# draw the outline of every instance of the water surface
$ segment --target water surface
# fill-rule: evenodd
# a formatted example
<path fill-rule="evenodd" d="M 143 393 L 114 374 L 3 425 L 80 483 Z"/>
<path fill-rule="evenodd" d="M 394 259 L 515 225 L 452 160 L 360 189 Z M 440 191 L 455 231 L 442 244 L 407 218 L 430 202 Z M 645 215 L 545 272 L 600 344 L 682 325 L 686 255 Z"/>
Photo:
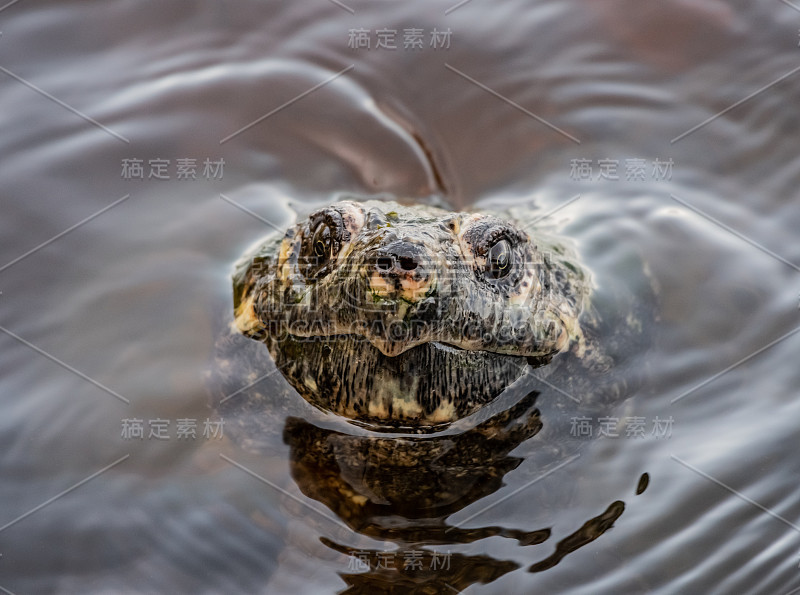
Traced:
<path fill-rule="evenodd" d="M 436 592 L 687 593 L 786 593 L 800 587 L 800 515 L 798 433 L 798 301 L 800 162 L 797 155 L 800 11 L 783 2 L 668 1 L 652 6 L 625 0 L 480 3 L 344 1 L 140 4 L 19 1 L 0 10 L 0 95 L 6 116 L 1 122 L 0 403 L 0 587 L 11 593 L 299 593 L 372 592 L 401 577 Z M 209 385 L 219 315 L 228 306 L 230 265 L 254 240 L 341 194 L 397 196 L 464 209 L 495 207 L 552 212 L 545 223 L 573 239 L 603 292 L 630 288 L 650 317 L 645 347 L 619 350 L 629 390 L 605 407 L 587 408 L 593 436 L 574 436 L 569 421 L 582 411 L 548 386 L 533 386 L 543 427 L 498 458 L 493 482 L 449 510 L 447 533 L 398 516 L 396 532 L 371 532 L 304 476 L 296 457 L 317 411 L 298 400 L 290 417 L 250 448 L 233 438 L 234 417 L 215 439 Z M 400 570 L 365 569 L 353 561 L 363 551 L 372 563 L 388 552 Z M 378 29 L 396 29 L 396 49 L 376 47 Z M 423 47 L 403 48 L 405 29 L 422 29 Z M 600 434 L 599 417 L 618 418 L 617 437 Z M 352 31 L 367 30 L 371 48 L 348 47 Z M 179 419 L 196 421 L 196 437 L 178 438 Z M 430 46 L 432 30 L 451 32 L 448 48 Z M 124 174 L 124 160 L 142 159 L 142 178 Z M 131 420 L 142 420 L 143 439 L 122 436 Z M 402 572 L 405 558 L 418 550 L 423 568 Z M 644 419 L 645 436 L 625 435 L 632 418 Z M 165 440 L 149 435 L 159 420 L 169 421 Z M 433 553 L 449 557 L 450 568 L 431 568 Z M 652 434 L 655 419 L 669 420 L 669 434 Z M 644 269 L 658 290 L 655 296 L 640 282 Z M 278 374 L 266 380 L 279 393 L 287 388 Z M 195 178 L 178 170 L 195 160 Z M 506 533 L 476 534 L 487 527 L 501 527 Z M 645 472 L 650 484 L 636 495 Z"/>

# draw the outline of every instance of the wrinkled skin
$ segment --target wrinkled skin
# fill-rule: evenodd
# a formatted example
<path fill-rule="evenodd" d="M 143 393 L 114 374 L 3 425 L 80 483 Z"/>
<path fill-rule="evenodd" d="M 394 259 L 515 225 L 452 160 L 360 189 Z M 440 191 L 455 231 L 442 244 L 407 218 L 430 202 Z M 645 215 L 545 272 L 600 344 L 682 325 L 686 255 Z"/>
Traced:
<path fill-rule="evenodd" d="M 561 351 L 584 349 L 579 318 L 586 305 L 590 287 L 587 275 L 563 247 L 538 242 L 511 222 L 493 216 L 474 213 L 451 213 L 427 206 L 405 207 L 393 202 L 342 202 L 320 209 L 287 230 L 283 237 L 271 237 L 238 264 L 234 279 L 235 326 L 246 335 L 266 343 L 278 367 L 304 397 L 321 408 L 364 423 L 406 428 L 446 424 L 469 414 L 491 400 L 521 375 L 527 362 L 540 365 Z"/>

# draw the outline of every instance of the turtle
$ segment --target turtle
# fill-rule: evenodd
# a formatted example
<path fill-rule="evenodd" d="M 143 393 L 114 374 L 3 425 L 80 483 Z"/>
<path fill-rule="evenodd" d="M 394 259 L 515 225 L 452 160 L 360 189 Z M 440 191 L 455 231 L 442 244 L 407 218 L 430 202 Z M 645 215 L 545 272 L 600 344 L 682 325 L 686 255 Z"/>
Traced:
<path fill-rule="evenodd" d="M 289 450 L 290 473 L 303 494 L 328 506 L 351 530 L 378 539 L 413 545 L 431 559 L 437 554 L 428 547 L 502 536 L 529 547 L 549 541 L 552 529 L 522 530 L 494 525 L 462 528 L 447 521 L 451 515 L 501 489 L 505 475 L 517 469 L 526 458 L 510 454 L 520 446 L 539 442 L 528 458 L 535 459 L 537 473 L 558 467 L 586 441 L 569 438 L 569 414 L 605 412 L 625 398 L 632 378 L 624 355 L 643 350 L 648 339 L 652 285 L 643 265 L 634 259 L 618 265 L 641 274 L 631 287 L 598 283 L 570 240 L 544 228 L 530 212 L 456 212 L 430 205 L 404 205 L 394 201 L 345 197 L 302 217 L 286 230 L 259 241 L 232 267 L 232 306 L 224 314 L 215 350 L 213 406 L 225 419 L 226 432 L 243 450 L 274 453 L 276 431 Z M 616 501 L 558 542 L 555 552 L 527 569 L 537 573 L 605 533 L 624 512 L 624 502 Z M 489 582 L 519 567 L 516 562 L 459 554 L 456 573 L 423 578 L 465 588 L 474 582 Z M 366 574 L 344 576 L 355 592 L 368 592 L 367 583 L 414 579 L 405 573 L 373 568 Z M 320 541 L 339 553 L 352 553 L 350 547 L 323 536 Z M 536 507 L 560 507 L 564 494 L 557 491 Z M 549 432 L 558 440 L 540 441 Z"/>
<path fill-rule="evenodd" d="M 567 245 L 538 234 L 535 239 L 520 225 L 492 214 L 451 212 L 425 205 L 406 207 L 394 201 L 340 201 L 316 211 L 281 234 L 269 236 L 238 262 L 233 278 L 234 323 L 231 330 L 265 343 L 277 367 L 301 395 L 315 406 L 369 427 L 420 431 L 437 430 L 478 411 L 520 377 L 529 365 L 543 366 L 559 353 L 569 351 L 580 357 L 600 358 L 600 351 L 592 349 L 582 321 L 590 319 L 591 276 Z"/>

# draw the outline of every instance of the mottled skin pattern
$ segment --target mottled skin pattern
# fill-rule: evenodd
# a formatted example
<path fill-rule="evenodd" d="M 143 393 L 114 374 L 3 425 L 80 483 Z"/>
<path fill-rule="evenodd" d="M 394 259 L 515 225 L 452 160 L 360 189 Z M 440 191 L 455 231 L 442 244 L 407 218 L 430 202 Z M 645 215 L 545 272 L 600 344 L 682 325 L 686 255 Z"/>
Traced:
<path fill-rule="evenodd" d="M 405 207 L 393 202 L 342 202 L 316 211 L 287 230 L 283 236 L 272 236 L 238 263 L 234 279 L 235 325 L 242 334 L 265 342 L 277 366 L 303 396 L 317 406 L 359 422 L 392 427 L 434 427 L 466 416 L 491 400 L 523 373 L 526 363 L 541 364 L 563 350 L 582 354 L 586 344 L 579 320 L 588 302 L 590 279 L 564 247 L 533 237 L 512 222 L 479 213 L 453 213 L 427 206 Z"/>

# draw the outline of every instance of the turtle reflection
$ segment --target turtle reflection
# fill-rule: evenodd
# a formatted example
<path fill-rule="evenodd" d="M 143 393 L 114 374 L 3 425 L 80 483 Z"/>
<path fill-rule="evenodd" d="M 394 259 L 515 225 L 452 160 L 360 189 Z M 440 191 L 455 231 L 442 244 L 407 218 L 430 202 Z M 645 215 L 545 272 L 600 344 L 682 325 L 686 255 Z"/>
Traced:
<path fill-rule="evenodd" d="M 475 583 L 488 583 L 520 567 L 517 562 L 480 555 L 453 553 L 443 546 L 469 543 L 489 537 L 506 537 L 523 546 L 542 544 L 552 536 L 549 528 L 527 531 L 499 526 L 463 528 L 447 523 L 447 517 L 501 489 L 505 475 L 519 466 L 523 459 L 509 455 L 514 448 L 539 433 L 543 426 L 540 411 L 535 406 L 539 392 L 530 392 L 514 406 L 458 435 L 393 437 L 358 436 L 321 428 L 298 417 L 287 418 L 283 440 L 291 447 L 290 462 L 292 475 L 303 494 L 326 505 L 355 532 L 399 544 L 396 551 L 355 549 L 322 536 L 321 541 L 329 547 L 350 557 L 352 573 L 342 574 L 348 593 L 375 592 L 457 592 Z M 624 503 L 617 501 L 599 516 L 589 520 L 577 531 L 559 541 L 555 553 L 527 569 L 536 572 L 556 565 L 567 554 L 587 544 L 608 530 L 624 510 Z"/>
<path fill-rule="evenodd" d="M 445 519 L 468 505 L 497 491 L 507 473 L 519 466 L 523 459 L 509 456 L 509 452 L 525 440 L 535 436 L 542 428 L 540 413 L 534 406 L 538 393 L 532 391 L 516 405 L 463 433 L 443 436 L 365 437 L 324 429 L 295 417 L 287 419 L 283 438 L 290 448 L 291 473 L 304 494 L 325 504 L 355 531 L 378 538 L 420 543 L 467 543 L 486 537 L 500 535 L 524 542 L 541 541 L 538 531 L 535 538 L 524 532 L 494 527 L 463 529 L 447 525 Z M 410 521 L 401 525 L 395 521 L 399 516 Z"/>

